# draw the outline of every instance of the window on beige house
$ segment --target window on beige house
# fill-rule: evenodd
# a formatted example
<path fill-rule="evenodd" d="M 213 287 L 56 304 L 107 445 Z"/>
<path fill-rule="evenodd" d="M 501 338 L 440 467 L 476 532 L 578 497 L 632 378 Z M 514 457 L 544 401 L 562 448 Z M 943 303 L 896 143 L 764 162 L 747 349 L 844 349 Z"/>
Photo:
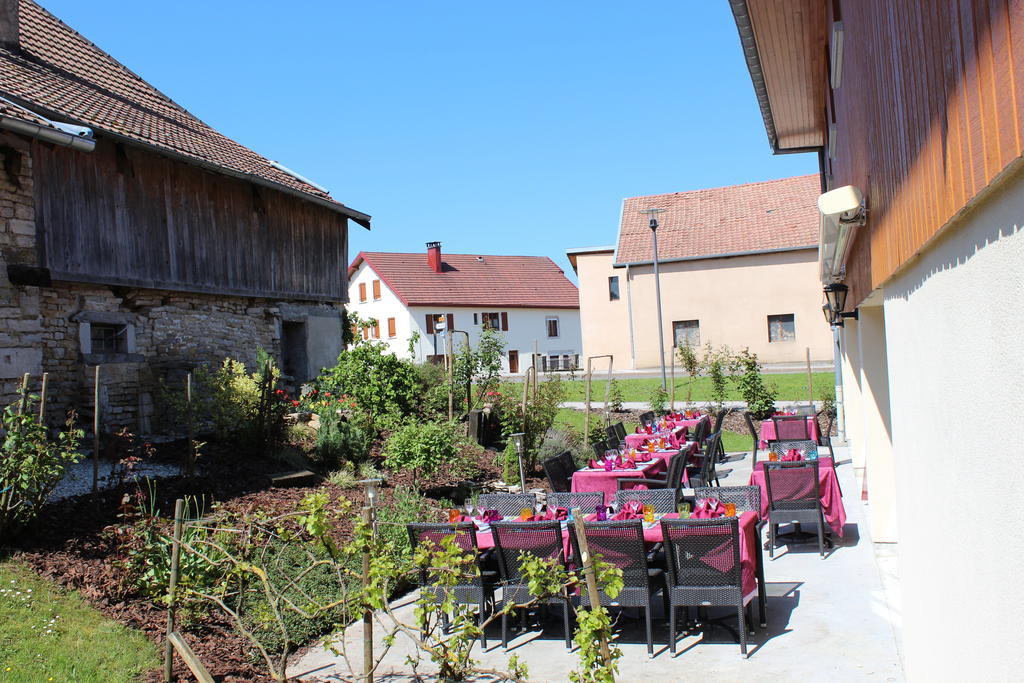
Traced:
<path fill-rule="evenodd" d="M 767 318 L 769 342 L 783 342 L 795 340 L 795 318 L 794 314 L 784 314 L 780 315 L 769 315 Z"/>
<path fill-rule="evenodd" d="M 673 330 L 674 346 L 678 347 L 682 345 L 686 345 L 692 347 L 700 347 L 700 337 L 699 320 L 687 320 L 685 321 L 673 321 Z"/>
<path fill-rule="evenodd" d="M 608 278 L 609 296 L 609 300 L 620 300 L 619 281 L 619 276 L 611 276 Z"/>

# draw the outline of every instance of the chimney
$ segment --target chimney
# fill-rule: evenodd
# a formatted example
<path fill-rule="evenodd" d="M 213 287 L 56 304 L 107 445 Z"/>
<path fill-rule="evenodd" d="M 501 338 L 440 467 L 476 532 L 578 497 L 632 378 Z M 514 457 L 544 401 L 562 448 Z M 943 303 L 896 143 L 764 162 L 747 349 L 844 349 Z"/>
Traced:
<path fill-rule="evenodd" d="M 441 248 L 441 242 L 426 242 L 427 252 L 427 259 L 429 267 L 436 273 L 442 273 Z"/>
<path fill-rule="evenodd" d="M 0 0 L 0 46 L 13 50 L 18 50 L 20 42 L 19 31 L 19 0 Z"/>

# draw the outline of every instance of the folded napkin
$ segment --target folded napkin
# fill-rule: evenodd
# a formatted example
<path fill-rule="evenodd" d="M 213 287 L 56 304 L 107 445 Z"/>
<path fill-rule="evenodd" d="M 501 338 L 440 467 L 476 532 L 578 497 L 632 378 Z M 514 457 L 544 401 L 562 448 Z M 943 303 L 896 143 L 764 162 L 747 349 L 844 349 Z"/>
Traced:
<path fill-rule="evenodd" d="M 790 449 L 782 456 L 781 460 L 789 462 L 801 461 L 803 460 L 803 456 L 800 450 L 796 449 Z"/>
<path fill-rule="evenodd" d="M 568 519 L 568 513 L 567 509 L 559 507 L 546 510 L 544 513 L 533 515 L 528 521 L 564 521 Z"/>
<path fill-rule="evenodd" d="M 639 425 L 638 425 L 635 430 L 636 435 L 637 434 L 641 434 L 646 432 L 643 426 Z"/>
<path fill-rule="evenodd" d="M 639 451 L 636 455 L 635 460 L 637 462 L 651 462 L 652 458 L 651 454 L 643 451 Z"/>
<path fill-rule="evenodd" d="M 498 521 L 502 521 L 503 517 L 498 510 L 484 510 L 476 519 L 485 523 L 490 523 Z"/>
<path fill-rule="evenodd" d="M 711 519 L 721 517 L 725 515 L 725 507 L 717 498 L 705 498 L 697 501 L 694 509 L 691 515 L 692 518 L 701 519 Z"/>
<path fill-rule="evenodd" d="M 642 504 L 638 501 L 627 501 L 619 512 L 614 515 L 611 519 L 617 521 L 639 519 L 643 517 L 643 513 Z"/>

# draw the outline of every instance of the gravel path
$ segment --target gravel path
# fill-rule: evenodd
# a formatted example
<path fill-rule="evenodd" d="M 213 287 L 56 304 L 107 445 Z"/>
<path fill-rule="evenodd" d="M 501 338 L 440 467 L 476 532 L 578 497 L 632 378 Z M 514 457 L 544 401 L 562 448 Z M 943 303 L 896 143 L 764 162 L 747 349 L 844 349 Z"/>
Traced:
<path fill-rule="evenodd" d="M 90 493 L 92 489 L 93 460 L 86 458 L 68 467 L 64 476 L 48 499 L 49 503 L 83 494 Z M 173 476 L 178 476 L 181 472 L 179 466 L 155 463 L 139 463 L 131 477 L 126 477 L 125 481 L 138 480 L 145 477 L 157 479 Z M 115 475 L 116 463 L 101 461 L 99 465 L 99 474 L 98 485 L 100 489 L 110 488 L 119 484 L 119 479 Z"/>

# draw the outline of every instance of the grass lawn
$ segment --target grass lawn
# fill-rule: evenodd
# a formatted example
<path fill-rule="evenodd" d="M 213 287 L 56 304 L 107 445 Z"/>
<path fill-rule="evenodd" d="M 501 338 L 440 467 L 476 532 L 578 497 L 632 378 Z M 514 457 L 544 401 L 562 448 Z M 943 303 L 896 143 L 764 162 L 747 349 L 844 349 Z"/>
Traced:
<path fill-rule="evenodd" d="M 807 400 L 807 373 L 763 374 L 762 376 L 767 384 L 775 384 L 778 388 L 777 400 Z M 617 380 L 624 402 L 648 402 L 656 386 L 660 386 L 660 378 L 631 378 Z M 834 386 L 834 375 L 830 372 L 812 373 L 815 400 L 819 400 Z M 710 401 L 711 382 L 707 377 L 700 377 L 692 382 L 692 401 Z M 572 381 L 566 381 L 566 401 L 585 401 L 585 381 L 577 379 Z M 606 377 L 596 372 L 592 387 L 592 401 L 603 401 L 606 381 Z M 688 378 L 684 375 L 676 374 L 676 403 L 685 401 L 687 397 Z M 730 381 L 728 385 L 727 400 L 742 400 L 735 383 Z M 510 387 L 506 390 L 516 391 Z M 515 395 L 520 395 L 521 389 Z"/>
<path fill-rule="evenodd" d="M 77 594 L 65 591 L 34 573 L 25 564 L 3 559 L 0 563 L 0 682 L 89 681 L 108 682 L 133 680 L 145 671 L 160 666 L 161 660 L 157 647 L 140 633 L 109 620 L 82 600 Z"/>

